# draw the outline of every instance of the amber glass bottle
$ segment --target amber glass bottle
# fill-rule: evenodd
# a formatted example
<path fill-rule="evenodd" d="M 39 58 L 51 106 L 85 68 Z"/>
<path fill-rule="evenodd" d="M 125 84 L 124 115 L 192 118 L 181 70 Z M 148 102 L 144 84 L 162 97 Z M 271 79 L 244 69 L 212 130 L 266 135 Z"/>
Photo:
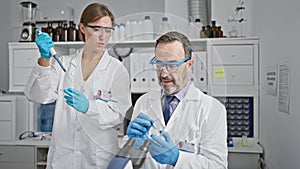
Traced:
<path fill-rule="evenodd" d="M 207 38 L 205 27 L 206 26 L 202 26 L 202 28 L 200 32 L 200 38 Z"/>

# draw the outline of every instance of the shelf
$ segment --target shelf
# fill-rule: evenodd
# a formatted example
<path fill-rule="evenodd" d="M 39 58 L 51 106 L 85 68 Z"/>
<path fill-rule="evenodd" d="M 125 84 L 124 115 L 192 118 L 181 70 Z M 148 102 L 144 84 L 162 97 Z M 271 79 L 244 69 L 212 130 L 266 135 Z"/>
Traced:
<path fill-rule="evenodd" d="M 47 164 L 47 162 L 37 162 L 36 165 L 39 166 L 46 166 Z"/>

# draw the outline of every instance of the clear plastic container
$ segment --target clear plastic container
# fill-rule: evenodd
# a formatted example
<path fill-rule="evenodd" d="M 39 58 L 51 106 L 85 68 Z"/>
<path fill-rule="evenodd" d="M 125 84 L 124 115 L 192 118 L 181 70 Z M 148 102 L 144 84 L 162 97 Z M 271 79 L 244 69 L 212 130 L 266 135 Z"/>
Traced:
<path fill-rule="evenodd" d="M 168 17 L 162 17 L 162 20 L 160 24 L 160 28 L 159 32 L 160 30 L 160 35 L 164 34 L 170 31 L 171 30 L 171 26 L 168 20 Z"/>
<path fill-rule="evenodd" d="M 118 36 L 119 40 L 120 41 L 124 41 L 125 39 L 125 31 L 126 27 L 124 23 L 121 23 L 119 26 L 119 38 Z"/>
<path fill-rule="evenodd" d="M 151 19 L 150 20 L 150 16 L 145 16 L 145 20 L 143 22 L 143 29 L 142 27 L 143 35 L 143 39 L 146 40 L 152 40 L 154 38 L 153 35 L 153 23 Z"/>

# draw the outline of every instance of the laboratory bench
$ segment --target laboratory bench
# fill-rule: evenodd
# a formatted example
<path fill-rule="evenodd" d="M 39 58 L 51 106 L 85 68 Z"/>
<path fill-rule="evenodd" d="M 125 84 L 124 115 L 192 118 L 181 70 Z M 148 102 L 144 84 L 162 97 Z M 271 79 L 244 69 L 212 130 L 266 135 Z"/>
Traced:
<path fill-rule="evenodd" d="M 232 147 L 228 147 L 228 169 L 259 169 L 259 164 L 260 158 L 263 152 L 263 148 L 257 143 L 253 141 L 248 141 L 248 144 L 245 146 L 240 145 L 238 142 L 239 141 L 234 141 L 234 146 Z"/>
<path fill-rule="evenodd" d="M 0 141 L 0 168 L 3 169 L 42 169 L 46 168 L 46 164 L 48 149 L 50 142 L 49 140 L 42 140 L 44 141 L 38 140 L 11 140 L 9 141 Z"/>
<path fill-rule="evenodd" d="M 46 167 L 46 163 L 48 150 L 50 144 L 50 140 L 15 140 L 11 141 L 0 141 L 0 168 L 11 169 L 43 169 Z M 258 165 L 260 156 L 263 152 L 263 150 L 261 146 L 255 142 L 249 141 L 248 146 L 243 146 L 239 145 L 237 141 L 234 141 L 234 147 L 228 147 L 228 169 L 258 169 Z"/>

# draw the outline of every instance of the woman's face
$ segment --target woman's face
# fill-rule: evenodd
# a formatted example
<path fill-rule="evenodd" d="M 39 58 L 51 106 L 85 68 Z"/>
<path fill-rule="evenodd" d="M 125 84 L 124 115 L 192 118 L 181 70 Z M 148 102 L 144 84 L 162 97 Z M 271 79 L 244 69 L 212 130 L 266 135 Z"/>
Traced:
<path fill-rule="evenodd" d="M 85 40 L 86 44 L 84 45 L 87 45 L 96 49 L 101 49 L 103 50 L 106 46 L 108 42 L 113 30 L 111 18 L 109 16 L 105 16 L 100 19 L 96 21 L 88 23 L 80 23 L 80 28 L 82 32 L 85 36 Z"/>

